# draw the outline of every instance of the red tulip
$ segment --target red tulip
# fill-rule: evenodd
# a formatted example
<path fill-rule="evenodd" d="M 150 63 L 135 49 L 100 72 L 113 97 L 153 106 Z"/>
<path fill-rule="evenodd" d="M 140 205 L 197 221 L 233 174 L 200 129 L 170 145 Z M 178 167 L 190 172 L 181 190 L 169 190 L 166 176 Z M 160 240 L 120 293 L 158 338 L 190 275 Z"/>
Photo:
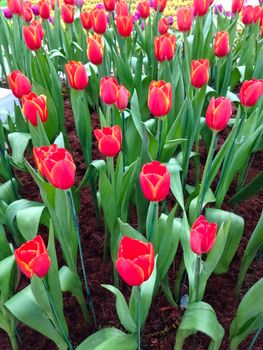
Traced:
<path fill-rule="evenodd" d="M 27 95 L 23 95 L 22 98 L 22 110 L 27 120 L 31 121 L 30 122 L 33 126 L 37 126 L 38 125 L 38 121 L 37 117 L 38 115 L 42 123 L 46 122 L 48 117 L 48 113 L 46 101 L 46 96 L 42 95 L 35 95 L 37 94 L 31 92 Z"/>
<path fill-rule="evenodd" d="M 209 68 L 210 64 L 208 59 L 203 59 L 199 60 L 193 60 L 191 66 L 191 83 L 194 87 L 199 88 L 200 88 L 208 82 L 209 78 Z"/>
<path fill-rule="evenodd" d="M 148 1 L 143 1 L 139 2 L 139 3 L 137 7 L 137 9 L 140 15 L 140 17 L 145 19 L 149 17 L 150 13 L 150 2 Z"/>
<path fill-rule="evenodd" d="M 115 106 L 121 111 L 126 109 L 127 107 L 130 95 L 130 93 L 123 85 L 119 85 L 118 89 L 117 98 L 115 102 Z"/>
<path fill-rule="evenodd" d="M 167 83 L 164 81 L 152 81 L 149 88 L 148 97 L 148 106 L 152 115 L 156 117 L 162 117 L 168 114 L 170 111 L 172 104 L 172 87 L 171 83 Z"/>
<path fill-rule="evenodd" d="M 116 3 L 116 7 L 115 9 L 117 16 L 128 16 L 129 14 L 129 10 L 127 2 L 124 0 L 120 0 Z"/>
<path fill-rule="evenodd" d="M 44 1 L 46 0 L 42 0 L 40 1 L 39 1 L 38 5 L 40 17 L 43 19 L 49 19 L 50 14 L 50 10 L 48 2 Z"/>
<path fill-rule="evenodd" d="M 25 22 L 29 23 L 29 21 L 30 23 L 33 17 L 33 13 L 31 8 L 27 7 L 23 7 L 22 15 Z"/>
<path fill-rule="evenodd" d="M 219 97 L 215 99 L 213 96 L 209 104 L 206 114 L 206 122 L 209 128 L 216 132 L 223 130 L 227 125 L 232 113 L 231 101 L 227 98 L 223 97 Z"/>
<path fill-rule="evenodd" d="M 101 36 L 95 33 L 92 37 L 87 39 L 87 55 L 89 59 L 90 62 L 96 65 L 97 65 L 101 64 L 103 60 L 104 46 L 103 40 Z"/>
<path fill-rule="evenodd" d="M 100 96 L 103 102 L 108 105 L 111 105 L 115 103 L 117 99 L 118 89 L 118 83 L 114 77 L 102 77 L 100 81 Z"/>
<path fill-rule="evenodd" d="M 103 3 L 106 10 L 110 12 L 113 11 L 114 11 L 115 7 L 115 0 L 103 0 Z"/>
<path fill-rule="evenodd" d="M 261 28 L 261 35 L 263 38 L 263 23 L 262 21 Z"/>
<path fill-rule="evenodd" d="M 169 61 L 173 59 L 176 48 L 176 39 L 175 35 L 172 35 L 168 33 L 164 34 L 164 35 L 157 37 L 154 38 L 154 43 L 155 55 L 156 59 L 160 62 L 167 60 Z"/>
<path fill-rule="evenodd" d="M 80 90 L 84 90 L 88 84 L 88 78 L 86 70 L 84 65 L 80 62 L 73 61 L 69 61 L 65 66 L 65 70 L 68 78 L 69 83 L 73 89 Z"/>
<path fill-rule="evenodd" d="M 217 229 L 217 224 L 215 223 L 211 223 L 207 222 L 204 216 L 199 216 L 199 217 L 194 223 L 191 229 L 190 236 L 190 243 L 191 249 L 195 254 L 200 255 L 204 253 L 208 253 L 212 248 L 215 242 Z"/>
<path fill-rule="evenodd" d="M 156 11 L 163 12 L 166 6 L 167 2 L 167 0 L 153 0 L 153 7 L 155 10 Z"/>
<path fill-rule="evenodd" d="M 75 4 L 75 0 L 64 0 L 64 4 L 74 6 Z"/>
<path fill-rule="evenodd" d="M 214 52 L 217 57 L 223 57 L 228 55 L 230 51 L 229 34 L 227 31 L 222 31 L 224 32 L 217 32 L 216 35 L 214 45 Z"/>
<path fill-rule="evenodd" d="M 107 16 L 104 10 L 102 9 L 95 8 L 92 12 L 92 22 L 93 30 L 98 34 L 103 34 L 106 32 L 107 24 Z"/>
<path fill-rule="evenodd" d="M 26 44 L 29 49 L 33 50 L 37 50 L 41 47 L 43 36 L 44 38 L 44 32 L 42 27 L 40 23 L 36 21 L 34 21 L 28 26 L 24 26 L 23 29 L 23 36 Z"/>
<path fill-rule="evenodd" d="M 207 14 L 209 7 L 209 0 L 194 0 L 193 7 L 193 12 L 194 16 L 203 16 Z"/>
<path fill-rule="evenodd" d="M 259 24 L 262 24 L 263 18 L 263 8 L 259 6 L 255 6 L 253 10 L 253 22 L 255 23 L 259 22 Z"/>
<path fill-rule="evenodd" d="M 61 10 L 61 16 L 63 20 L 66 24 L 72 24 L 74 21 L 74 6 L 67 4 L 63 4 Z"/>
<path fill-rule="evenodd" d="M 129 16 L 117 16 L 116 22 L 116 26 L 119 34 L 123 37 L 128 37 L 131 35 L 133 28 L 133 19 L 132 15 L 127 15 Z"/>
<path fill-rule="evenodd" d="M 50 267 L 51 262 L 44 242 L 41 236 L 37 235 L 34 239 L 27 242 L 23 244 L 18 248 L 14 252 L 15 259 L 18 265 L 21 270 L 28 278 L 32 278 L 34 274 L 41 278 L 45 276 L 48 272 Z"/>
<path fill-rule="evenodd" d="M 158 161 L 153 161 L 144 165 L 140 174 L 140 182 L 143 193 L 147 200 L 155 202 L 163 201 L 167 196 L 169 192 L 170 188 L 170 175 L 167 168 L 165 164 L 162 164 Z"/>
<path fill-rule="evenodd" d="M 182 32 L 186 32 L 191 30 L 193 18 L 193 9 L 190 7 L 181 7 L 183 8 L 179 8 L 177 12 L 177 20 L 178 30 Z"/>
<path fill-rule="evenodd" d="M 239 13 L 242 9 L 244 2 L 244 0 L 232 0 L 232 13 L 234 14 Z"/>
<path fill-rule="evenodd" d="M 59 148 L 54 144 L 50 146 L 34 147 L 33 152 L 36 165 L 42 176 L 46 178 L 54 187 L 62 190 L 66 190 L 73 186 L 75 179 L 75 175 L 76 167 L 73 160 L 71 155 L 65 148 Z"/>
<path fill-rule="evenodd" d="M 253 6 L 249 5 L 250 6 L 244 6 L 242 10 L 242 20 L 243 24 L 248 25 L 252 23 L 253 22 L 254 10 Z"/>
<path fill-rule="evenodd" d="M 92 27 L 92 13 L 87 11 L 83 12 L 80 13 L 80 20 L 84 29 L 86 30 L 90 30 Z"/>
<path fill-rule="evenodd" d="M 15 14 L 20 16 L 22 13 L 22 7 L 23 9 L 22 1 L 20 0 L 7 0 L 7 3 L 9 11 L 14 15 Z"/>
<path fill-rule="evenodd" d="M 168 32 L 169 24 L 167 19 L 166 18 L 162 18 L 158 23 L 158 31 L 160 35 L 166 34 Z"/>
<path fill-rule="evenodd" d="M 13 94 L 14 94 L 15 97 L 20 98 L 24 95 L 26 95 L 30 93 L 31 91 L 31 84 L 29 80 L 23 73 L 18 70 L 16 70 L 14 71 L 8 75 L 8 82 Z"/>
<path fill-rule="evenodd" d="M 148 280 L 151 275 L 154 268 L 154 246 L 150 243 L 146 243 L 136 239 L 133 239 L 125 235 L 121 240 L 119 246 L 118 253 L 118 257 L 116 261 L 116 268 L 119 274 L 126 283 L 131 286 L 140 286 L 144 282 Z"/>
<path fill-rule="evenodd" d="M 100 130 L 101 129 L 96 129 L 94 130 L 94 134 L 98 143 L 98 146 L 101 153 L 105 156 L 110 157 L 114 157 L 120 152 L 122 145 L 122 135 L 121 128 L 118 126 L 120 125 L 116 125 L 112 127 L 105 127 Z"/>
<path fill-rule="evenodd" d="M 263 94 L 263 80 L 252 79 L 252 80 L 243 82 L 240 92 L 240 100 L 241 104 L 245 107 L 251 107 L 255 105 L 259 99 Z"/>

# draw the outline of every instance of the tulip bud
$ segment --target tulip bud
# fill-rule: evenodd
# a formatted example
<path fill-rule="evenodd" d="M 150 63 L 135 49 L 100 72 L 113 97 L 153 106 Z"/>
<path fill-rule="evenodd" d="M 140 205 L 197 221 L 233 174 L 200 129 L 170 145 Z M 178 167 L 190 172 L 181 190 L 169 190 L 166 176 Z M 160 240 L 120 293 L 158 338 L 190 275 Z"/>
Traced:
<path fill-rule="evenodd" d="M 84 29 L 86 30 L 90 30 L 92 27 L 92 13 L 87 11 L 83 12 L 80 13 L 80 20 Z"/>
<path fill-rule="evenodd" d="M 250 6 L 244 6 L 242 10 L 242 21 L 244 25 L 249 25 L 253 22 L 253 18 L 254 12 L 253 6 L 249 5 Z"/>
<path fill-rule="evenodd" d="M 63 20 L 66 24 L 72 24 L 74 21 L 74 8 L 73 6 L 68 4 L 64 4 L 61 9 L 61 16 Z"/>
<path fill-rule="evenodd" d="M 157 37 L 154 38 L 154 42 L 155 56 L 157 60 L 157 61 L 162 62 L 166 60 L 170 61 L 173 59 L 176 48 L 176 39 L 175 35 L 172 35 L 168 33 L 164 34 L 164 35 Z"/>
<path fill-rule="evenodd" d="M 26 5 L 25 6 L 26 2 L 24 2 L 23 11 L 22 9 L 22 14 L 24 21 L 28 23 L 32 21 L 33 15 L 33 13 L 32 8 Z"/>
<path fill-rule="evenodd" d="M 42 95 L 39 95 L 39 96 L 34 93 L 30 93 L 27 95 L 23 95 L 22 98 L 22 109 L 23 113 L 28 121 L 34 126 L 38 126 L 38 122 L 37 115 L 40 118 L 42 123 L 46 122 L 48 117 L 48 113 L 46 101 L 46 96 Z"/>
<path fill-rule="evenodd" d="M 168 22 L 166 18 L 162 18 L 158 23 L 158 31 L 160 35 L 163 35 L 167 33 L 168 31 L 169 26 Z"/>
<path fill-rule="evenodd" d="M 80 90 L 84 90 L 88 84 L 88 78 L 86 70 L 84 65 L 80 62 L 73 61 L 71 60 L 65 65 L 65 69 L 68 79 L 69 83 L 73 89 Z"/>
<path fill-rule="evenodd" d="M 219 97 L 215 99 L 213 96 L 209 104 L 206 114 L 206 123 L 211 130 L 218 132 L 224 129 L 227 125 L 232 113 L 231 101 L 227 98 L 223 97 Z"/>
<path fill-rule="evenodd" d="M 167 83 L 164 81 L 152 81 L 149 88 L 148 97 L 148 106 L 152 115 L 156 117 L 162 117 L 168 114 L 170 111 L 172 104 L 172 87 L 171 83 Z"/>
<path fill-rule="evenodd" d="M 20 0 L 7 0 L 7 3 L 9 11 L 14 15 L 16 15 L 20 16 L 22 13 L 23 6 L 22 5 L 22 1 Z"/>
<path fill-rule="evenodd" d="M 193 12 L 194 16 L 205 16 L 207 14 L 209 7 L 209 0 L 194 0 L 193 8 Z"/>
<path fill-rule="evenodd" d="M 129 16 L 117 16 L 116 22 L 116 26 L 119 34 L 123 37 L 128 37 L 131 35 L 133 28 L 133 19 L 132 15 L 127 15 Z"/>
<path fill-rule="evenodd" d="M 124 0 L 120 0 L 116 3 L 116 7 L 115 9 L 117 16 L 128 16 L 129 14 L 129 10 L 127 2 Z"/>
<path fill-rule="evenodd" d="M 151 162 L 144 165 L 140 174 L 140 183 L 142 191 L 147 200 L 154 202 L 162 201 L 166 198 L 169 193 L 170 187 L 170 175 L 168 170 L 165 164 L 161 164 L 160 162 L 156 161 Z"/>
<path fill-rule="evenodd" d="M 98 143 L 98 146 L 100 151 L 104 156 L 109 157 L 114 157 L 120 152 L 122 145 L 122 135 L 121 128 L 118 126 L 120 125 L 116 125 L 112 127 L 105 127 L 100 130 L 101 129 L 96 129 L 94 130 L 94 134 Z"/>
<path fill-rule="evenodd" d="M 110 105 L 114 104 L 117 98 L 118 90 L 118 83 L 114 77 L 102 77 L 100 81 L 100 96 L 102 100 L 105 104 Z"/>
<path fill-rule="evenodd" d="M 126 109 L 127 107 L 130 95 L 130 93 L 123 85 L 119 85 L 118 88 L 117 98 L 115 102 L 115 105 L 118 109 L 122 111 Z"/>
<path fill-rule="evenodd" d="M 41 0 L 41 2 L 40 0 L 38 4 L 39 12 L 39 13 L 42 19 L 49 19 L 50 14 L 50 10 L 49 5 L 45 0 Z"/>
<path fill-rule="evenodd" d="M 177 20 L 178 30 L 182 32 L 186 32 L 191 30 L 192 23 L 193 19 L 193 11 L 191 7 L 181 7 L 183 8 L 179 8 L 177 12 Z"/>
<path fill-rule="evenodd" d="M 116 268 L 119 274 L 126 283 L 131 286 L 140 286 L 144 282 L 148 280 L 151 275 L 154 268 L 154 246 L 150 243 L 146 243 L 136 239 L 133 239 L 125 235 L 121 240 L 119 246 L 118 253 L 118 257 L 116 261 Z"/>
<path fill-rule="evenodd" d="M 232 0 L 232 13 L 234 14 L 239 13 L 242 9 L 244 2 L 244 0 Z"/>
<path fill-rule="evenodd" d="M 229 33 L 225 31 L 223 32 L 217 32 L 216 35 L 214 45 L 214 52 L 217 57 L 223 57 L 228 55 L 230 51 L 229 37 Z"/>
<path fill-rule="evenodd" d="M 206 84 L 208 83 L 209 77 L 209 65 L 210 67 L 209 60 L 207 59 L 202 59 L 200 60 L 193 60 L 191 66 L 191 84 L 196 88 L 200 88 Z"/>
<path fill-rule="evenodd" d="M 45 276 L 48 272 L 50 267 L 51 262 L 44 242 L 41 236 L 37 235 L 34 239 L 27 242 L 23 244 L 18 248 L 14 252 L 15 259 L 18 265 L 21 270 L 28 278 L 32 278 L 34 274 L 41 278 Z"/>
<path fill-rule="evenodd" d="M 255 105 L 259 99 L 263 94 L 263 80 L 251 79 L 253 80 L 248 81 L 244 81 L 241 87 L 240 94 L 240 100 L 241 104 L 245 107 L 251 107 Z"/>
<path fill-rule="evenodd" d="M 105 9 L 109 12 L 110 12 L 114 11 L 115 7 L 115 0 L 103 0 L 103 2 Z"/>
<path fill-rule="evenodd" d="M 54 187 L 62 190 L 66 190 L 72 187 L 74 183 L 75 179 L 75 175 L 76 167 L 72 158 L 69 152 L 65 148 L 60 148 L 56 145 L 52 145 L 48 146 L 44 146 L 39 148 L 34 146 L 33 152 L 36 165 L 42 176 L 46 178 Z"/>
<path fill-rule="evenodd" d="M 95 33 L 92 37 L 88 38 L 87 39 L 87 55 L 90 62 L 96 65 L 100 65 L 101 64 L 103 60 L 104 46 L 103 40 L 101 36 Z"/>
<path fill-rule="evenodd" d="M 150 5 L 149 1 L 143 1 L 139 2 L 137 9 L 140 15 L 140 17 L 145 19 L 149 17 L 150 13 Z"/>
<path fill-rule="evenodd" d="M 13 17 L 13 16 L 10 10 L 8 9 L 10 8 L 4 8 L 3 11 L 4 17 L 7 19 L 12 19 Z"/>
<path fill-rule="evenodd" d="M 107 24 L 107 17 L 105 11 L 102 9 L 97 9 L 97 8 L 92 11 L 92 22 L 93 30 L 98 34 L 103 34 L 106 32 Z"/>
<path fill-rule="evenodd" d="M 204 216 L 199 216 L 199 217 L 194 223 L 191 229 L 190 234 L 190 245 L 191 249 L 195 254 L 200 255 L 206 253 L 207 253 L 211 250 L 214 245 L 216 237 L 217 228 L 217 224 L 215 223 L 211 223 L 207 222 Z"/>
<path fill-rule="evenodd" d="M 24 26 L 23 29 L 23 36 L 26 44 L 29 49 L 33 50 L 37 50 L 41 47 L 42 43 L 42 40 L 44 36 L 44 32 L 42 27 L 40 23 L 36 21 L 34 21 L 28 26 Z"/>
<path fill-rule="evenodd" d="M 153 8 L 156 10 L 154 11 L 163 12 L 166 6 L 167 2 L 167 0 L 153 0 Z"/>
<path fill-rule="evenodd" d="M 253 22 L 255 23 L 259 22 L 260 26 L 262 24 L 263 18 L 263 8 L 259 6 L 255 6 L 253 9 Z"/>
<path fill-rule="evenodd" d="M 31 84 L 28 78 L 22 73 L 18 70 L 16 70 L 14 71 L 8 75 L 8 82 L 13 94 L 14 94 L 15 97 L 20 98 L 24 95 L 26 95 L 30 93 L 31 91 Z"/>

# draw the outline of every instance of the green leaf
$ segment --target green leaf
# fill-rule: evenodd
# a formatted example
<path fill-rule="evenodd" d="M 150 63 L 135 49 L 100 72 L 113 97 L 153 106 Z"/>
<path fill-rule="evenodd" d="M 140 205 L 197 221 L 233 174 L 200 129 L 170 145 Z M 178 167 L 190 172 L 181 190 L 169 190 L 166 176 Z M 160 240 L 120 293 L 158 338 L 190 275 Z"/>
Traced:
<path fill-rule="evenodd" d="M 33 239 L 36 235 L 38 231 L 40 222 L 41 222 L 41 218 L 44 213 L 45 206 L 43 205 L 38 205 L 34 206 L 35 202 L 31 202 L 32 206 L 24 208 L 25 209 L 19 209 L 16 214 L 16 220 L 17 226 L 26 242 L 27 241 Z M 47 216 L 47 212 L 44 214 Z"/>
<path fill-rule="evenodd" d="M 1 270 L 0 279 L 1 303 L 5 302 L 6 301 L 14 294 L 15 277 L 16 267 L 14 255 L 11 255 L 0 261 L 0 272 Z"/>
<path fill-rule="evenodd" d="M 8 138 L 12 152 L 12 159 L 15 165 L 21 166 L 23 163 L 24 153 L 26 149 L 31 138 L 31 136 L 29 133 L 15 132 L 13 133 L 8 134 Z"/>
<path fill-rule="evenodd" d="M 181 206 L 182 210 L 184 210 L 184 197 L 183 192 L 180 175 L 180 171 L 182 170 L 176 159 L 172 158 L 167 164 L 168 169 L 170 174 L 171 180 L 171 185 L 170 183 L 171 190 L 173 194 L 180 206 Z"/>

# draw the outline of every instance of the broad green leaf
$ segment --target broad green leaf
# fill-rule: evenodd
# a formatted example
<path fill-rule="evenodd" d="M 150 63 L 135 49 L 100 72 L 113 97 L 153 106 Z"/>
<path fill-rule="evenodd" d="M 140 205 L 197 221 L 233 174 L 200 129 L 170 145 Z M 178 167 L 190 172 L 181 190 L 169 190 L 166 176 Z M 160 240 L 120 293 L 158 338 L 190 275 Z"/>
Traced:
<path fill-rule="evenodd" d="M 14 163 L 15 164 L 20 166 L 24 164 L 23 163 L 24 153 L 26 149 L 31 138 L 31 135 L 28 133 L 16 132 L 8 134 L 8 138 L 12 151 L 12 159 Z"/>
<path fill-rule="evenodd" d="M 1 270 L 0 277 L 0 297 L 1 303 L 3 303 L 6 301 L 13 295 L 15 287 L 15 277 L 16 267 L 14 255 L 11 255 L 0 261 L 0 272 Z"/>
<path fill-rule="evenodd" d="M 26 242 L 27 241 L 33 239 L 36 235 L 37 234 L 42 215 L 45 208 L 45 206 L 44 205 L 40 205 L 34 206 L 34 202 L 31 202 L 32 206 L 22 209 L 18 210 L 16 216 L 16 220 L 17 226 Z M 48 215 L 47 212 L 46 215 Z"/>

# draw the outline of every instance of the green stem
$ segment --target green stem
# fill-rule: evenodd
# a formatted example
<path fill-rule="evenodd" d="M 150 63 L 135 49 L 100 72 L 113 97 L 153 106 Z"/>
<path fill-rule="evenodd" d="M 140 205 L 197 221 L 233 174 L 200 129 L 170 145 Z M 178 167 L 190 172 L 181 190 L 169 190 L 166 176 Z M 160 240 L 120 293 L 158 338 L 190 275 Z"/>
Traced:
<path fill-rule="evenodd" d="M 199 290 L 200 280 L 201 264 L 201 255 L 196 255 L 195 270 L 195 300 L 196 302 L 199 301 Z"/>
<path fill-rule="evenodd" d="M 106 123 L 108 127 L 111 126 L 111 105 L 107 105 L 106 112 Z"/>
<path fill-rule="evenodd" d="M 158 118 L 158 127 L 157 131 L 158 143 L 158 147 L 157 160 L 160 160 L 161 151 L 162 141 L 162 136 L 163 122 L 163 118 Z"/>
<path fill-rule="evenodd" d="M 80 231 L 78 219 L 76 212 L 71 190 L 69 189 L 67 192 L 67 196 L 70 207 L 75 229 L 77 234 L 78 244 L 80 257 L 82 270 L 83 274 L 86 292 L 87 297 L 90 311 L 93 317 L 94 323 L 95 328 L 97 329 L 97 324 L 95 312 L 91 296 L 91 293 L 88 284 L 87 276 L 85 268 L 85 264 L 84 262 L 82 245 L 80 235 Z"/>
<path fill-rule="evenodd" d="M 122 116 L 122 147 L 123 163 L 123 174 L 125 171 L 125 160 L 126 144 L 126 131 L 125 114 L 123 110 L 121 114 Z"/>
<path fill-rule="evenodd" d="M 158 213 L 158 203 L 156 202 L 154 202 L 153 206 L 151 222 L 149 234 L 149 242 L 153 242 L 154 238 L 154 226 L 156 217 Z"/>
<path fill-rule="evenodd" d="M 114 194 L 115 192 L 115 178 L 114 161 L 114 157 L 107 157 L 107 167 L 108 175 L 110 179 L 110 181 L 111 183 L 114 188 Z"/>
<path fill-rule="evenodd" d="M 8 333 L 9 338 L 12 348 L 12 350 L 17 350 L 19 349 L 17 340 L 15 334 L 11 333 Z"/>
<path fill-rule="evenodd" d="M 141 348 L 140 333 L 141 324 L 140 320 L 141 306 L 141 288 L 139 285 L 137 288 L 137 342 L 138 350 L 142 349 Z"/>
<path fill-rule="evenodd" d="M 196 146 L 195 151 L 196 155 L 194 159 L 196 172 L 196 186 L 200 185 L 199 184 L 200 178 L 200 162 L 199 145 L 199 136 L 198 134 L 196 142 Z"/>

